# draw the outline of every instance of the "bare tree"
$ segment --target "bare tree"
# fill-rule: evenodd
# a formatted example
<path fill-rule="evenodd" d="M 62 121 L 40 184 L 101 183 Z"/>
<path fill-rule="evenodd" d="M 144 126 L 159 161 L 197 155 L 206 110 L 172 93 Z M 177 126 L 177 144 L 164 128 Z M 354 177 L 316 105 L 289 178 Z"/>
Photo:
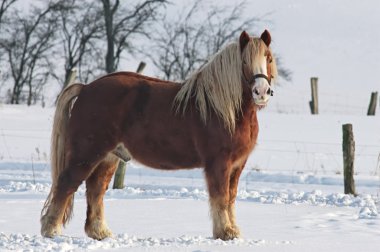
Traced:
<path fill-rule="evenodd" d="M 152 59 L 153 63 L 163 74 L 165 79 L 184 79 L 198 67 L 206 62 L 208 57 L 216 52 L 229 41 L 244 29 L 247 29 L 260 20 L 257 18 L 241 19 L 244 6 L 244 2 L 232 7 L 226 7 L 214 6 L 204 15 L 202 12 L 204 8 L 202 1 L 196 0 L 190 8 L 185 8 L 175 20 L 165 18 L 162 23 L 163 30 L 155 38 L 156 45 L 155 49 L 156 53 L 146 55 Z"/>
<path fill-rule="evenodd" d="M 162 22 L 162 29 L 154 38 L 155 44 L 154 53 L 146 54 L 160 71 L 165 79 L 176 80 L 181 80 L 186 79 L 188 75 L 207 62 L 208 57 L 214 54 L 218 51 L 227 43 L 237 37 L 242 30 L 251 30 L 257 23 L 261 22 L 261 18 L 254 17 L 247 19 L 243 19 L 243 14 L 246 3 L 242 2 L 234 6 L 214 6 L 204 15 L 202 1 L 196 0 L 190 8 L 186 7 L 175 20 L 166 18 Z M 285 69 L 279 69 L 279 73 L 289 78 L 291 73 Z"/>
<path fill-rule="evenodd" d="M 15 11 L 4 29 L 7 36 L 1 37 L 0 41 L 0 45 L 5 51 L 8 57 L 8 61 L 10 74 L 13 81 L 13 87 L 11 93 L 10 103 L 15 104 L 19 104 L 21 100 L 21 95 L 25 86 L 27 89 L 27 104 L 29 105 L 36 100 L 38 94 L 47 80 L 49 75 L 48 67 L 50 64 L 47 52 L 51 49 L 53 36 L 56 29 L 56 19 L 51 15 L 51 11 L 58 6 L 50 1 L 44 9 L 33 7 L 31 13 L 28 17 L 21 16 L 19 12 Z"/>
<path fill-rule="evenodd" d="M 2 27 L 3 27 L 2 23 L 3 24 L 5 20 L 6 14 L 7 13 L 9 12 L 10 8 L 17 0 L 3 0 L 0 6 L 0 34 L 3 34 Z M 0 45 L 0 78 L 1 76 L 0 83 L 0 90 L 3 85 L 3 79 L 4 81 L 7 77 L 7 73 L 5 73 L 2 71 L 1 71 L 3 66 L 2 64 L 2 60 L 3 54 L 4 52 L 2 47 Z"/>
<path fill-rule="evenodd" d="M 65 6 L 57 11 L 60 26 L 59 33 L 60 38 L 65 60 L 64 71 L 65 69 L 64 81 L 60 80 L 60 82 L 64 83 L 62 89 L 66 87 L 71 72 L 74 68 L 78 68 L 79 77 L 82 82 L 87 82 L 88 78 L 93 76 L 96 71 L 100 69 L 102 61 L 99 61 L 102 57 L 100 53 L 97 39 L 101 38 L 102 26 L 102 14 L 97 6 L 95 6 L 95 2 L 78 1 L 74 0 L 70 0 L 61 2 Z M 55 76 L 57 79 L 61 79 L 59 77 Z"/>
<path fill-rule="evenodd" d="M 1 32 L 1 28 L 4 15 L 10 7 L 10 6 L 14 4 L 17 0 L 2 0 L 2 2 L 0 6 L 0 30 Z"/>
<path fill-rule="evenodd" d="M 168 2 L 165 0 L 146 0 L 139 3 L 134 6 L 130 6 L 126 7 L 123 3 L 118 0 L 113 1 L 111 0 L 102 0 L 103 6 L 104 23 L 105 27 L 107 42 L 107 51 L 105 59 L 105 69 L 108 74 L 117 70 L 122 52 L 126 50 L 132 50 L 131 40 L 134 35 L 143 35 L 149 37 L 147 30 L 147 25 L 156 18 L 159 13 L 159 8 Z"/>
<path fill-rule="evenodd" d="M 180 15 L 178 20 L 173 22 L 165 19 L 163 23 L 163 31 L 158 33 L 155 40 L 156 42 L 156 49 L 157 51 L 155 55 L 149 54 L 146 55 L 152 59 L 154 65 L 163 72 L 166 79 L 178 78 L 183 80 L 187 75 L 187 74 L 193 70 L 194 66 L 202 64 L 205 60 L 204 53 L 200 52 L 206 48 L 202 45 L 206 30 L 205 23 L 193 24 L 193 16 L 199 11 L 200 1 L 196 1 L 187 13 Z"/>

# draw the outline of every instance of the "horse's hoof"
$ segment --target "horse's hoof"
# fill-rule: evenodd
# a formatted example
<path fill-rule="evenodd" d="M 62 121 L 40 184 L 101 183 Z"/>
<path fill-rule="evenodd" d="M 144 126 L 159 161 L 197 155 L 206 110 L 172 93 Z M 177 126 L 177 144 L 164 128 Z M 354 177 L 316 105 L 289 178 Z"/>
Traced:
<path fill-rule="evenodd" d="M 44 237 L 50 238 L 54 238 L 55 236 L 59 236 L 61 233 L 60 227 L 59 229 L 58 227 L 51 225 L 47 225 L 49 226 L 43 226 L 41 229 L 41 235 Z"/>
<path fill-rule="evenodd" d="M 113 235 L 111 231 L 107 229 L 102 230 L 97 232 L 86 232 L 89 237 L 97 240 L 102 240 L 106 238 L 112 237 Z"/>
<path fill-rule="evenodd" d="M 92 227 L 86 226 L 85 231 L 87 235 L 91 238 L 98 240 L 102 240 L 106 238 L 111 237 L 113 236 L 112 232 L 108 229 L 106 225 L 94 225 L 94 224 L 90 226 Z M 95 224 L 99 224 L 98 222 L 95 222 Z"/>
<path fill-rule="evenodd" d="M 46 216 L 45 216 L 41 218 L 41 234 L 43 237 L 52 238 L 61 234 L 61 229 L 59 225 L 55 225 L 52 219 Z"/>
<path fill-rule="evenodd" d="M 236 238 L 239 238 L 240 234 L 239 228 L 236 226 L 228 226 L 221 230 L 221 232 L 217 232 L 214 234 L 214 238 L 216 239 L 220 239 L 225 241 L 230 240 L 232 240 Z"/>
<path fill-rule="evenodd" d="M 236 235 L 236 237 L 234 238 L 239 238 L 240 236 L 240 230 L 238 226 L 234 225 L 231 227 L 233 229 Z"/>

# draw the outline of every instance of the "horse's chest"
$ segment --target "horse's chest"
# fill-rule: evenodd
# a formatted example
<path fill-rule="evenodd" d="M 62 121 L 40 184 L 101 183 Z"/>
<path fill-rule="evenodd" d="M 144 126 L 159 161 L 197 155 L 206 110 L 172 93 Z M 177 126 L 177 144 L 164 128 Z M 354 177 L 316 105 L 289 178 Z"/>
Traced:
<path fill-rule="evenodd" d="M 244 124 L 240 125 L 239 132 L 236 136 L 233 146 L 234 153 L 232 154 L 237 158 L 235 159 L 240 159 L 241 157 L 245 157 L 249 155 L 253 149 L 255 147 L 258 135 L 258 124 L 255 116 L 250 118 L 252 119 Z"/>

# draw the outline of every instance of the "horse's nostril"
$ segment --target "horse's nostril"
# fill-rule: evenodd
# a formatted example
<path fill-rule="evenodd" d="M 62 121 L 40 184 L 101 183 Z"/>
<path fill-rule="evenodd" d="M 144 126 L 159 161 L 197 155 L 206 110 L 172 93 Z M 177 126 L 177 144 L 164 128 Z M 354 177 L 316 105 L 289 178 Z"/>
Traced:
<path fill-rule="evenodd" d="M 257 89 L 258 88 L 254 88 L 254 93 L 257 95 L 259 95 L 259 93 Z"/>
<path fill-rule="evenodd" d="M 271 90 L 272 89 L 268 88 L 266 93 L 269 95 L 271 94 Z"/>

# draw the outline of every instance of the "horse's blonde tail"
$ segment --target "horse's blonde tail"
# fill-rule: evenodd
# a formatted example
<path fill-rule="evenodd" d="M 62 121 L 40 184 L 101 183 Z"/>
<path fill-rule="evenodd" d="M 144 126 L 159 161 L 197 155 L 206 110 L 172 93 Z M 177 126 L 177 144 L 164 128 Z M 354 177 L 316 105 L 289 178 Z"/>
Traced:
<path fill-rule="evenodd" d="M 70 117 L 70 111 L 72 106 L 72 102 L 80 93 L 84 85 L 82 84 L 73 84 L 66 88 L 61 94 L 58 99 L 55 113 L 54 117 L 53 128 L 51 138 L 51 166 L 52 184 L 50 192 L 47 199 L 41 212 L 41 218 L 45 215 L 48 209 L 52 202 L 53 198 L 57 185 L 59 176 L 65 168 L 65 142 L 67 138 L 67 129 Z M 62 222 L 63 226 L 70 220 L 72 215 L 74 194 L 69 198 L 63 217 Z"/>

